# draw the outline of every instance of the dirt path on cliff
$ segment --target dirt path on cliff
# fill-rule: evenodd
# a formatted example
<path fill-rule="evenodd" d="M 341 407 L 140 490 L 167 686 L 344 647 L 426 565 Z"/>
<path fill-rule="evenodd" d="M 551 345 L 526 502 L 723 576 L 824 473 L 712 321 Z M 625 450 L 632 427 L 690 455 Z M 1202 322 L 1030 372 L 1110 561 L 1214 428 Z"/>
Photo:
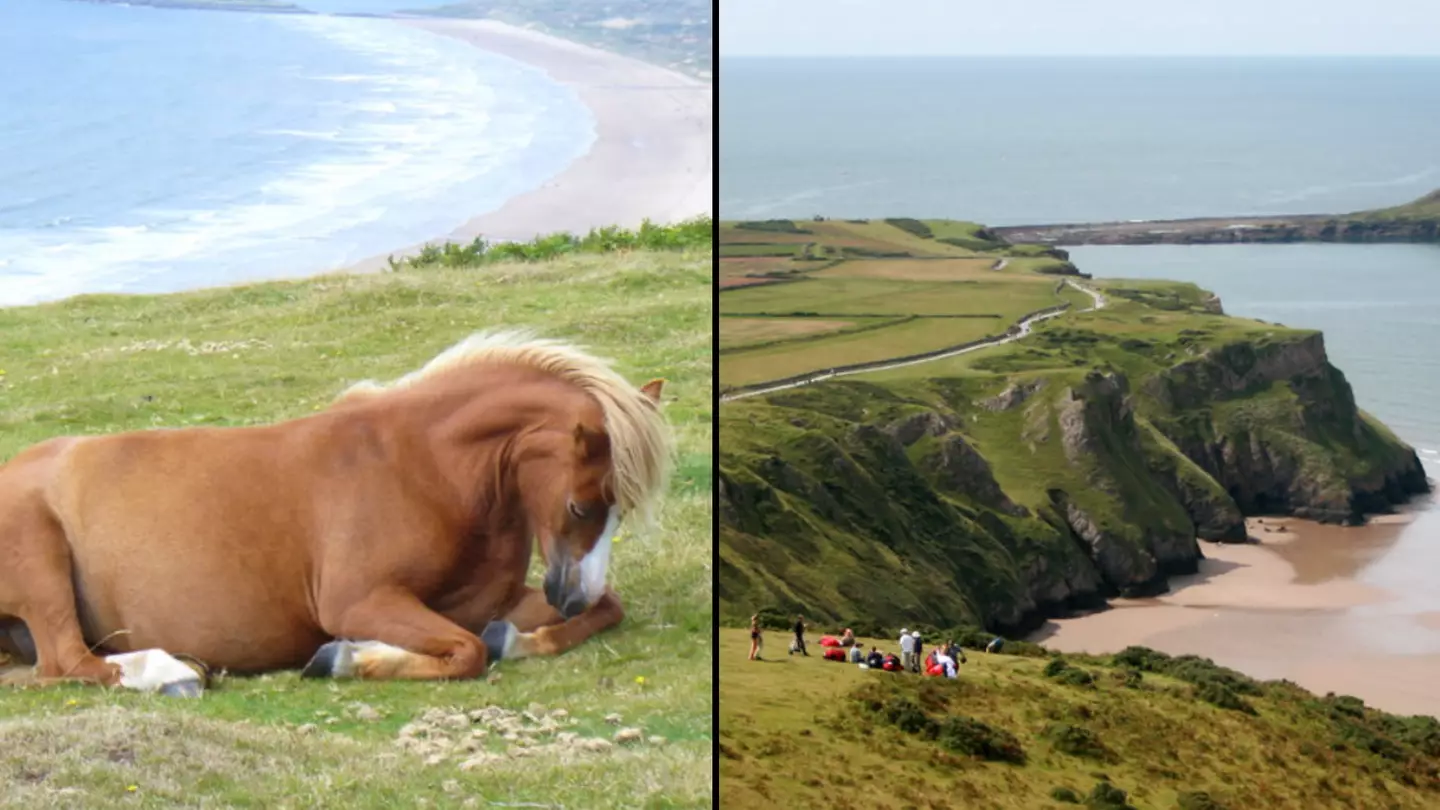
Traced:
<path fill-rule="evenodd" d="M 906 360 L 859 370 L 834 372 L 802 381 L 782 384 L 755 390 L 721 396 L 719 402 L 723 403 L 825 381 L 838 377 L 872 373 L 948 359 L 960 355 L 1001 345 L 1018 340 L 1030 334 L 1033 324 L 1071 312 L 1069 309 L 1038 315 L 1023 319 L 1015 324 L 1020 328 L 1017 333 L 920 359 Z M 1080 311 L 1085 312 L 1103 309 L 1107 303 L 1105 296 L 1096 290 L 1066 278 L 1064 283 L 1090 296 L 1094 302 L 1092 307 Z"/>

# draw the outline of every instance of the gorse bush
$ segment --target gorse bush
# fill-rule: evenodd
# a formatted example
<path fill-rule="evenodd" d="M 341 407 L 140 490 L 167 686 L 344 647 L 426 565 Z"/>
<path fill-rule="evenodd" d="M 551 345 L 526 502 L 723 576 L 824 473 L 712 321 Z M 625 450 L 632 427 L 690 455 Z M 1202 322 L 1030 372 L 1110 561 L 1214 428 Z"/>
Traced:
<path fill-rule="evenodd" d="M 952 751 L 987 760 L 1024 764 L 1026 757 L 1019 740 L 1009 732 L 968 717 L 956 716 L 940 721 L 938 739 L 941 745 Z"/>
<path fill-rule="evenodd" d="M 1043 671 L 1044 675 L 1060 683 L 1075 686 L 1085 687 L 1094 685 L 1094 675 L 1088 671 L 1074 667 L 1062 658 L 1057 656 L 1049 661 Z"/>
<path fill-rule="evenodd" d="M 791 220 L 777 219 L 769 220 L 743 221 L 735 223 L 735 228 L 739 229 L 769 232 L 807 234 L 813 231 L 799 227 Z"/>
<path fill-rule="evenodd" d="M 903 696 L 887 695 L 878 687 L 861 690 L 856 701 L 875 718 L 908 734 L 924 740 L 937 742 L 949 751 L 990 761 L 1025 764 L 1026 756 L 1020 741 L 1010 732 L 969 717 L 955 715 L 939 718 L 932 717 L 920 703 Z M 920 696 L 923 703 L 934 704 L 937 709 L 943 709 L 938 700 L 938 695 L 932 694 Z"/>
<path fill-rule="evenodd" d="M 702 216 L 671 225 L 658 225 L 646 220 L 635 230 L 612 226 L 593 229 L 583 236 L 561 232 L 538 237 L 526 242 L 489 242 L 479 237 L 467 245 L 452 243 L 425 246 L 416 256 L 397 260 L 393 256 L 388 259 L 390 269 L 442 267 L 447 268 L 470 267 L 506 261 L 539 262 L 574 253 L 599 254 L 636 250 L 672 250 L 703 249 L 713 247 L 713 222 L 710 217 Z"/>
<path fill-rule="evenodd" d="M 1092 789 L 1085 801 L 1085 806 L 1094 810 L 1136 810 L 1133 806 L 1128 803 L 1128 796 L 1126 792 L 1107 781 L 1099 781 Z"/>
<path fill-rule="evenodd" d="M 884 221 L 890 225 L 907 232 L 917 237 L 926 239 L 933 238 L 934 235 L 930 227 L 924 222 L 911 218 L 888 218 Z"/>
<path fill-rule="evenodd" d="M 1087 728 L 1066 723 L 1050 723 L 1043 730 L 1041 736 L 1048 740 L 1057 751 L 1073 756 L 1101 760 L 1107 760 L 1111 755 L 1097 734 Z"/>
<path fill-rule="evenodd" d="M 1050 794 L 1052 799 L 1060 803 L 1081 804 L 1081 797 L 1073 790 L 1067 787 L 1062 787 L 1053 788 Z"/>

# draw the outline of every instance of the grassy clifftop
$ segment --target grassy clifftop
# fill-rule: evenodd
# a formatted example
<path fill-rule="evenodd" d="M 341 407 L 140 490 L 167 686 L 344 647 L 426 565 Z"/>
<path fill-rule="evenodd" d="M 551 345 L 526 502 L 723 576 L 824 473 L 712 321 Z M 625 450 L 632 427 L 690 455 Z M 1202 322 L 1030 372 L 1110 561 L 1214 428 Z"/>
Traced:
<path fill-rule="evenodd" d="M 478 328 L 529 326 L 547 336 L 573 340 L 615 360 L 629 379 L 667 378 L 665 411 L 677 430 L 680 460 L 657 532 L 616 545 L 611 576 L 628 612 L 623 625 L 560 657 L 501 662 L 488 680 L 451 683 L 336 683 L 301 681 L 296 673 L 225 679 L 198 703 L 83 687 L 0 691 L 0 806 L 33 808 L 190 807 L 468 807 L 473 806 L 710 807 L 711 733 L 711 252 L 698 250 L 564 256 L 546 262 L 414 267 L 377 275 L 346 275 L 165 296 L 86 296 L 48 305 L 0 310 L 0 460 L 46 437 L 158 427 L 256 424 L 311 414 L 356 380 L 403 375 Z M 619 728 L 604 721 L 609 714 L 644 733 L 640 742 L 599 751 L 558 745 L 555 730 L 521 735 L 535 744 L 505 741 L 493 725 L 484 740 L 449 725 L 455 714 L 489 706 L 510 712 L 566 710 L 565 732 L 609 742 Z M 459 765 L 486 752 L 495 756 L 464 768 Z"/>
<path fill-rule="evenodd" d="M 1402 718 L 1369 709 L 1353 696 L 1314 696 L 1286 682 L 1259 682 L 1196 657 L 1171 658 L 1136 647 L 1116 656 L 1019 657 L 970 651 L 956 681 L 870 671 L 817 658 L 785 657 L 781 633 L 766 638 L 767 661 L 747 662 L 744 632 L 720 631 L 720 798 L 724 807 L 927 808 L 1145 810 L 1240 810 L 1244 808 L 1428 808 L 1440 805 L 1440 724 L 1432 718 Z"/>
<path fill-rule="evenodd" d="M 1243 540 L 1243 515 L 1260 511 L 1349 523 L 1429 488 L 1413 451 L 1357 408 L 1345 376 L 1327 362 L 1321 335 L 1224 315 L 1215 296 L 1186 283 L 1110 281 L 1095 284 L 1110 302 L 1101 310 L 1069 313 L 1043 324 L 1024 340 L 946 360 L 793 389 L 727 404 L 721 410 L 721 560 L 717 583 L 723 617 L 737 621 L 760 609 L 794 612 L 869 626 L 922 622 L 941 627 L 966 625 L 1021 632 L 1046 616 L 1118 595 L 1162 591 L 1167 575 L 1194 570 L 1201 553 L 1195 539 Z"/>

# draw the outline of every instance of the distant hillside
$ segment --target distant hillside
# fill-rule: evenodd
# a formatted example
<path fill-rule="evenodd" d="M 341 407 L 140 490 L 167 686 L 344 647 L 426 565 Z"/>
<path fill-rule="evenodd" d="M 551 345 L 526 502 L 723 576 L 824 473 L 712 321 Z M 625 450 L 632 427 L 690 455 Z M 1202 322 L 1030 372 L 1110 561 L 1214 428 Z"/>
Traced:
<path fill-rule="evenodd" d="M 1412 202 L 1394 207 L 1361 212 L 1349 215 L 1352 218 L 1376 221 L 1418 221 L 1431 220 L 1440 221 L 1440 190 L 1436 190 Z"/>
<path fill-rule="evenodd" d="M 997 235 L 1015 243 L 1053 245 L 1114 244 L 1203 244 L 1325 242 L 1356 243 L 1440 243 L 1440 189 L 1417 200 L 1398 206 L 1339 215 L 1325 214 L 1312 215 L 1221 217 L 1133 222 L 1031 225 L 995 228 Z"/>

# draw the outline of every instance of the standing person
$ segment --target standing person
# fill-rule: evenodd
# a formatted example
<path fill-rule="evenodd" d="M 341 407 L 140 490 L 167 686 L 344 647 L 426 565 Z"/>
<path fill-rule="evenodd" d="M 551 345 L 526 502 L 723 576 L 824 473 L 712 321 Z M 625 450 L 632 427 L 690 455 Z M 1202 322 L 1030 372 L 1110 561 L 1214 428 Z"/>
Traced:
<path fill-rule="evenodd" d="M 957 665 L 966 663 L 967 659 L 963 650 L 963 646 L 958 644 L 952 640 L 947 643 L 947 654 L 958 663 Z"/>
<path fill-rule="evenodd" d="M 900 644 L 902 668 L 906 670 L 913 670 L 915 662 L 914 657 L 914 644 L 912 636 L 909 633 L 908 629 L 902 629 L 899 640 Z"/>
<path fill-rule="evenodd" d="M 749 656 L 749 660 L 762 660 L 760 654 L 762 646 L 762 635 L 757 613 L 751 617 L 750 630 L 750 635 L 751 643 Z"/>
<path fill-rule="evenodd" d="M 794 628 L 794 639 L 790 653 L 799 652 L 804 656 L 808 657 L 804 641 L 804 632 L 807 626 L 804 621 L 803 615 L 798 615 Z"/>
<path fill-rule="evenodd" d="M 922 655 L 923 651 L 923 646 L 920 635 L 917 630 L 911 634 L 912 638 L 912 646 L 914 659 L 917 663 L 916 673 L 920 671 L 919 664 L 923 659 Z"/>

